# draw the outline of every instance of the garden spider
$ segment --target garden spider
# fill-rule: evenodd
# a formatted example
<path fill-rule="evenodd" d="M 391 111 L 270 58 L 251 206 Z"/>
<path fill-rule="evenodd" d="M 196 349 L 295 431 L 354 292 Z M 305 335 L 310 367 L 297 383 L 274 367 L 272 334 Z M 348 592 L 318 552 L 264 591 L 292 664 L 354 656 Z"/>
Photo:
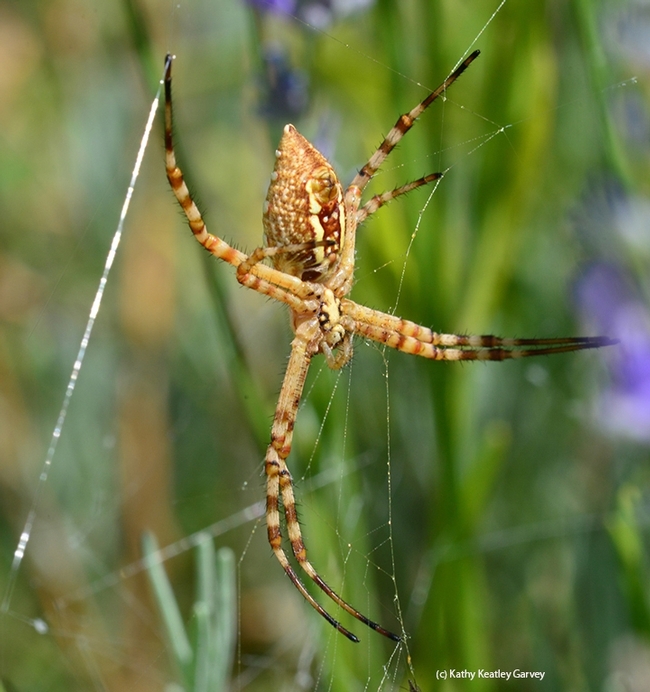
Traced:
<path fill-rule="evenodd" d="M 286 125 L 276 155 L 276 161 L 263 211 L 265 245 L 246 255 L 209 232 L 189 192 L 176 161 L 172 139 L 171 54 L 165 58 L 165 138 L 167 178 L 198 242 L 216 257 L 234 266 L 238 282 L 289 306 L 294 339 L 271 430 L 271 440 L 265 456 L 266 490 L 266 518 L 269 544 L 282 567 L 300 593 L 331 625 L 353 642 L 360 641 L 325 610 L 306 589 L 288 559 L 282 545 L 280 503 L 293 555 L 304 572 L 342 609 L 381 634 L 397 642 L 402 638 L 373 622 L 347 603 L 325 583 L 308 559 L 297 514 L 291 475 L 285 462 L 291 450 L 294 425 L 310 361 L 316 354 L 323 354 L 330 369 L 341 369 L 352 357 L 352 338 L 355 334 L 410 354 L 436 360 L 501 360 L 602 347 L 616 342 L 604 336 L 545 339 L 506 339 L 493 336 L 467 336 L 437 333 L 410 321 L 360 305 L 346 298 L 353 286 L 356 229 L 359 224 L 389 201 L 443 176 L 437 172 L 372 198 L 360 207 L 362 192 L 379 167 L 425 109 L 447 90 L 479 55 L 477 50 L 467 57 L 436 90 L 408 113 L 403 114 L 345 191 L 329 163 L 292 125 Z M 272 267 L 261 262 L 268 257 L 272 260 Z"/>

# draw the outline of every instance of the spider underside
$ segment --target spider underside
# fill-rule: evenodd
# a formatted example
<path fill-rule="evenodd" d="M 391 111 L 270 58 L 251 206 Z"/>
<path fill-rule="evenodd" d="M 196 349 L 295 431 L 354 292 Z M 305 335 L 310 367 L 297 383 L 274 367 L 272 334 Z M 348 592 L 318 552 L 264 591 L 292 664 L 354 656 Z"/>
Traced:
<path fill-rule="evenodd" d="M 343 610 L 389 639 L 399 642 L 402 638 L 367 618 L 332 590 L 309 562 L 297 515 L 292 480 L 286 461 L 291 449 L 294 424 L 311 358 L 320 353 L 332 369 L 342 368 L 351 358 L 354 334 L 398 350 L 434 360 L 502 360 L 596 348 L 617 343 L 606 337 L 582 337 L 539 339 L 510 339 L 491 336 L 469 336 L 437 333 L 413 322 L 360 305 L 347 298 L 353 284 L 356 226 L 384 205 L 411 190 L 443 177 L 437 172 L 372 198 L 360 207 L 364 188 L 403 136 L 431 103 L 444 93 L 480 54 L 475 50 L 433 92 L 407 114 L 403 114 L 345 191 L 330 164 L 292 125 L 286 125 L 276 153 L 276 161 L 263 211 L 265 244 L 248 255 L 231 247 L 222 239 L 209 233 L 177 166 L 172 139 L 171 54 L 165 58 L 165 138 L 167 178 L 198 242 L 216 257 L 234 266 L 239 283 L 288 305 L 294 338 L 271 430 L 271 440 L 265 456 L 267 533 L 271 548 L 291 581 L 314 609 L 352 642 L 359 639 L 326 611 L 306 589 L 282 547 L 281 509 L 294 558 L 303 571 Z M 273 266 L 262 263 L 269 258 Z"/>

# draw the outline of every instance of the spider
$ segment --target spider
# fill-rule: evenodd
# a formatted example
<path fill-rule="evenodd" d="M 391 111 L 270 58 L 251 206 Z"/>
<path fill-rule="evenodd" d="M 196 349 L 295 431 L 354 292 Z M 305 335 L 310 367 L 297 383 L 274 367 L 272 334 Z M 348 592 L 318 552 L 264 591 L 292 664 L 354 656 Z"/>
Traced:
<path fill-rule="evenodd" d="M 344 190 L 328 160 L 290 124 L 286 125 L 276 153 L 275 165 L 263 210 L 265 244 L 247 255 L 209 233 L 176 162 L 172 138 L 171 72 L 174 57 L 168 54 L 165 63 L 165 141 L 167 177 L 175 196 L 181 206 L 196 240 L 211 254 L 233 266 L 239 283 L 287 305 L 294 338 L 272 426 L 264 466 L 266 477 L 266 519 L 269 544 L 283 569 L 307 602 L 336 629 L 354 643 L 360 640 L 324 609 L 306 589 L 283 548 L 280 506 L 294 559 L 310 579 L 343 610 L 372 629 L 395 642 L 402 638 L 377 624 L 349 604 L 324 581 L 308 559 L 297 514 L 292 479 L 286 462 L 291 450 L 294 425 L 311 358 L 321 353 L 331 369 L 340 369 L 351 359 L 355 334 L 406 353 L 441 361 L 502 360 L 567 352 L 613 345 L 617 341 L 603 336 L 541 339 L 508 339 L 489 335 L 473 336 L 437 333 L 416 323 L 357 304 L 346 297 L 352 289 L 355 265 L 355 238 L 357 226 L 384 205 L 414 189 L 443 177 L 437 172 L 373 197 L 361 207 L 361 198 L 366 185 L 419 116 L 457 80 L 480 53 L 476 50 L 454 69 L 441 85 L 410 111 L 399 118 L 382 143 Z M 262 263 L 270 258 L 272 266 Z"/>

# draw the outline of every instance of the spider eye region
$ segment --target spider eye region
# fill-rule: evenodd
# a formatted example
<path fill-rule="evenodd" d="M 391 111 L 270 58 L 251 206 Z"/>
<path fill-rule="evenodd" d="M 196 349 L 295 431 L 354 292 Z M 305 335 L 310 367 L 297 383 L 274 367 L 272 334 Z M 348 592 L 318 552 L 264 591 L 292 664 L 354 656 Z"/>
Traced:
<path fill-rule="evenodd" d="M 266 247 L 300 246 L 287 251 L 275 254 L 272 259 L 275 269 L 298 277 L 305 281 L 322 282 L 337 268 L 341 250 L 345 241 L 345 207 L 342 187 L 334 170 L 325 157 L 291 125 L 286 125 L 276 153 L 276 161 L 264 206 L 263 220 Z"/>

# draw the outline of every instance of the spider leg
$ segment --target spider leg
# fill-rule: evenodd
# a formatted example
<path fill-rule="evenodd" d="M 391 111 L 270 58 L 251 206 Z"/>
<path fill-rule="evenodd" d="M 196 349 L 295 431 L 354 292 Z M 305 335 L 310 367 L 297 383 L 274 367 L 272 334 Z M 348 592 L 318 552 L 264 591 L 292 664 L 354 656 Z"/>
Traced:
<path fill-rule="evenodd" d="M 165 152 L 167 177 L 173 192 L 187 218 L 190 228 L 198 242 L 206 248 L 210 253 L 234 266 L 238 266 L 246 257 L 246 255 L 234 249 L 224 241 L 208 232 L 199 210 L 191 196 L 186 184 L 181 170 L 177 165 L 172 137 L 173 119 L 171 84 L 171 74 L 173 59 L 173 55 L 167 54 L 165 64 L 164 86 L 165 90 Z"/>
<path fill-rule="evenodd" d="M 297 253 L 310 251 L 317 247 L 324 247 L 336 245 L 336 241 L 329 239 L 323 240 L 312 240 L 301 243 L 273 246 L 258 247 L 249 255 L 247 259 L 238 266 L 238 274 L 242 274 L 250 272 L 252 268 L 260 262 L 267 258 L 272 258 L 285 253 Z M 309 285 L 307 282 L 299 281 L 305 285 Z"/>
<path fill-rule="evenodd" d="M 364 337 L 387 345 L 401 351 L 431 359 L 452 361 L 465 360 L 502 360 L 554 354 L 602 347 L 617 344 L 618 340 L 603 336 L 589 337 L 567 337 L 542 339 L 528 338 L 521 339 L 482 335 L 476 336 L 466 335 L 440 334 L 413 322 L 364 307 L 346 299 L 341 302 L 341 313 L 354 319 L 354 332 Z"/>
<path fill-rule="evenodd" d="M 329 286 L 339 298 L 348 294 L 352 287 L 355 263 L 356 228 L 358 224 L 382 206 L 398 196 L 438 178 L 441 174 L 435 173 L 373 198 L 360 209 L 359 207 L 363 190 L 376 172 L 404 135 L 411 129 L 417 118 L 459 78 L 479 54 L 478 50 L 472 53 L 452 72 L 442 84 L 409 112 L 400 116 L 379 147 L 355 177 L 345 192 L 345 212 L 348 225 L 346 229 L 346 241 L 342 249 L 339 266 L 335 274 L 329 282 Z"/>
<path fill-rule="evenodd" d="M 462 74 L 478 56 L 480 51 L 476 50 L 472 53 L 450 74 L 444 82 L 408 113 L 401 115 L 380 146 L 352 181 L 351 187 L 356 187 L 362 191 L 393 149 L 401 139 L 410 129 L 418 117 L 459 78 Z"/>
<path fill-rule="evenodd" d="M 359 639 L 336 620 L 311 596 L 289 562 L 286 554 L 282 546 L 282 540 L 279 511 L 280 481 L 281 475 L 289 473 L 286 464 L 281 464 L 269 447 L 265 464 L 265 468 L 267 476 L 267 499 L 266 508 L 268 540 L 276 557 L 294 585 L 311 606 L 338 631 L 352 641 L 358 643 Z"/>
<path fill-rule="evenodd" d="M 289 305 L 296 312 L 316 309 L 317 302 L 312 303 L 304 300 L 312 296 L 308 286 L 298 278 L 257 263 L 264 257 L 254 258 L 251 262 L 249 256 L 233 248 L 222 239 L 208 232 L 202 216 L 191 195 L 184 180 L 182 171 L 177 164 L 173 143 L 173 115 L 171 85 L 171 75 L 173 56 L 167 54 L 165 64 L 165 152 L 167 177 L 173 192 L 183 211 L 196 240 L 211 254 L 237 268 L 237 277 L 240 283 L 250 288 Z"/>
<path fill-rule="evenodd" d="M 312 323 L 304 322 L 298 327 L 281 391 L 272 427 L 271 440 L 265 459 L 265 472 L 267 476 L 267 529 L 269 542 L 276 557 L 291 580 L 308 602 L 334 627 L 352 641 L 359 642 L 358 638 L 346 629 L 323 609 L 307 591 L 290 564 L 282 545 L 279 505 L 281 496 L 287 530 L 293 553 L 299 565 L 321 590 L 343 609 L 369 627 L 394 641 L 400 641 L 400 637 L 385 629 L 359 612 L 340 597 L 321 577 L 308 560 L 297 514 L 292 479 L 285 461 L 291 450 L 293 430 L 298 407 L 311 357 L 316 352 L 319 330 L 318 322 L 314 319 Z M 316 338 L 307 336 L 312 331 Z"/>
<path fill-rule="evenodd" d="M 582 337 L 552 340 L 562 342 L 552 346 L 524 349 L 517 348 L 516 339 L 502 339 L 491 336 L 487 338 L 495 343 L 501 341 L 503 346 L 456 348 L 436 346 L 396 332 L 365 323 L 356 323 L 355 331 L 366 338 L 383 343 L 397 350 L 435 360 L 455 361 L 468 360 L 483 360 L 498 361 L 536 356 L 556 354 L 601 347 L 617 344 L 616 340 L 605 337 Z M 536 345 L 544 344 L 544 340 L 529 340 Z M 486 337 L 462 337 L 472 340 Z"/>
<path fill-rule="evenodd" d="M 356 216 L 357 225 L 363 223 L 366 219 L 380 208 L 396 198 L 413 190 L 443 177 L 443 173 L 433 173 L 389 191 L 376 195 L 366 202 L 362 208 L 357 211 Z"/>

